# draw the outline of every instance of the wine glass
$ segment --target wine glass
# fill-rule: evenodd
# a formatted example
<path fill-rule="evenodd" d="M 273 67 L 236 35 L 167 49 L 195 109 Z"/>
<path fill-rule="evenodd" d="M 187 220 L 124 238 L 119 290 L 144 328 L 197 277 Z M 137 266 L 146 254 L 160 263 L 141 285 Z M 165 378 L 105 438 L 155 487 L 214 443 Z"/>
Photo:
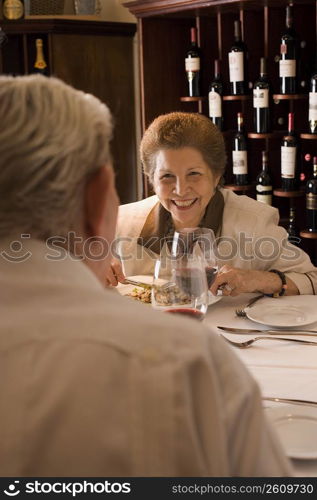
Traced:
<path fill-rule="evenodd" d="M 217 258 L 215 253 L 216 241 L 214 233 L 211 229 L 197 227 L 195 228 L 185 228 L 180 231 L 175 231 L 173 237 L 171 255 L 175 258 L 185 255 L 200 256 L 205 266 L 205 270 L 207 279 L 208 289 L 210 288 L 216 277 L 218 270 Z"/>
<path fill-rule="evenodd" d="M 192 255 L 183 255 L 176 258 L 167 259 L 158 259 L 155 263 L 154 276 L 152 290 L 152 308 L 166 312 L 180 314 L 194 318 L 199 320 L 203 319 L 208 307 L 208 289 L 204 263 L 200 256 Z"/>

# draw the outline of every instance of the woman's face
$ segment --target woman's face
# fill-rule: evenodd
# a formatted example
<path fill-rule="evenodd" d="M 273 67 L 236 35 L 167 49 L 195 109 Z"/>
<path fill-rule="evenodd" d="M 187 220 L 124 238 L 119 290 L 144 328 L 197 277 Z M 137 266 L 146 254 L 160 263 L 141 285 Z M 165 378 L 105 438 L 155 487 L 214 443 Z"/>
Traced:
<path fill-rule="evenodd" d="M 214 193 L 219 177 L 215 177 L 211 170 L 205 162 L 200 152 L 191 146 L 178 149 L 168 149 L 159 151 L 156 157 L 156 166 L 154 174 L 153 185 L 155 192 L 164 208 L 170 212 L 176 229 L 197 226 L 204 214 L 206 207 Z"/>

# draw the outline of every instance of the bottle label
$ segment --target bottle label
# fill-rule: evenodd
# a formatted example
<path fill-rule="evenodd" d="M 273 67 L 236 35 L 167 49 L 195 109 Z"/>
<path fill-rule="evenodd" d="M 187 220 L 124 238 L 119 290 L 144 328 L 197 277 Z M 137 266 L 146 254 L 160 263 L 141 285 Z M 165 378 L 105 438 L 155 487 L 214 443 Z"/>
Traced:
<path fill-rule="evenodd" d="M 214 118 L 221 118 L 222 116 L 222 103 L 221 96 L 216 92 L 212 90 L 212 91 L 209 92 L 209 117 Z"/>
<path fill-rule="evenodd" d="M 265 203 L 269 205 L 272 205 L 272 186 L 264 186 L 260 184 L 256 184 L 256 200 Z"/>
<path fill-rule="evenodd" d="M 279 63 L 279 76 L 282 77 L 295 77 L 296 75 L 296 60 L 290 59 L 286 60 L 280 60 Z"/>
<path fill-rule="evenodd" d="M 244 65 L 243 52 L 237 52 L 233 51 L 228 53 L 229 61 L 229 66 L 230 82 L 237 82 L 244 81 Z"/>
<path fill-rule="evenodd" d="M 268 108 L 269 106 L 269 90 L 267 89 L 254 89 L 253 92 L 253 107 L 256 108 Z"/>
<path fill-rule="evenodd" d="M 306 209 L 311 210 L 317 210 L 317 195 L 312 193 L 307 193 L 306 196 Z"/>
<path fill-rule="evenodd" d="M 185 68 L 186 72 L 190 72 L 191 71 L 196 72 L 200 70 L 200 58 L 185 58 Z"/>
<path fill-rule="evenodd" d="M 287 178 L 294 178 L 295 176 L 296 156 L 296 152 L 297 148 L 296 147 L 292 147 L 282 146 L 281 149 L 281 171 L 282 177 Z"/>
<path fill-rule="evenodd" d="M 19 0 L 5 0 L 3 6 L 3 14 L 5 18 L 12 20 L 19 19 L 23 17 L 24 11 L 23 3 Z"/>
<path fill-rule="evenodd" d="M 246 174 L 248 173 L 247 160 L 247 151 L 234 151 L 233 149 L 232 153 L 233 167 L 233 174 L 237 175 Z"/>
<path fill-rule="evenodd" d="M 317 93 L 313 92 L 309 92 L 309 121 L 313 121 L 317 120 Z"/>

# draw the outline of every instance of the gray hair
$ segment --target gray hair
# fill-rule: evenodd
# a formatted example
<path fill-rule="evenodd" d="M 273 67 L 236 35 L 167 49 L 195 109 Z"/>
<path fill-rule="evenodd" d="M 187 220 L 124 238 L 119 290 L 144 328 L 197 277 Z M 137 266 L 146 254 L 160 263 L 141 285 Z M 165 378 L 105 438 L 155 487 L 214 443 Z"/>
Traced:
<path fill-rule="evenodd" d="M 110 112 L 106 106 L 93 96 L 74 89 L 56 78 L 48 78 L 38 75 L 17 77 L 5 76 L 0 77 L 0 238 L 21 232 L 42 239 L 56 235 L 66 236 L 68 232 L 77 228 L 82 220 L 84 197 L 84 188 L 87 178 L 110 160 L 110 150 L 109 145 L 112 135 L 112 124 Z"/>

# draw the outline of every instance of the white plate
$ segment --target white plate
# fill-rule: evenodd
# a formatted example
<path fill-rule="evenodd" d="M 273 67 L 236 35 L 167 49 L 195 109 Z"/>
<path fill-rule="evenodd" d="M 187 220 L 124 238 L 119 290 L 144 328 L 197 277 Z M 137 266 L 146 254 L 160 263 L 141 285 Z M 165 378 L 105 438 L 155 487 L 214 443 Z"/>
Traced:
<path fill-rule="evenodd" d="M 275 328 L 282 328 L 297 327 L 307 325 L 317 321 L 317 296 L 301 295 L 297 296 L 274 298 L 268 298 L 264 299 L 259 303 L 255 304 L 246 310 L 247 317 L 252 321 Z"/>
<path fill-rule="evenodd" d="M 122 295 L 126 295 L 130 294 L 133 289 L 136 288 L 134 285 L 127 285 L 119 284 L 117 288 L 118 292 Z M 140 281 L 145 283 L 152 284 L 153 280 L 153 276 L 143 275 L 139 275 L 135 276 L 130 276 L 128 277 L 136 281 Z M 208 306 L 216 303 L 223 298 L 221 297 L 223 296 L 213 296 L 208 290 Z"/>
<path fill-rule="evenodd" d="M 298 459 L 317 459 L 317 408 L 297 405 L 286 405 L 282 407 L 274 407 L 266 408 L 265 411 L 277 432 L 288 457 Z"/>

